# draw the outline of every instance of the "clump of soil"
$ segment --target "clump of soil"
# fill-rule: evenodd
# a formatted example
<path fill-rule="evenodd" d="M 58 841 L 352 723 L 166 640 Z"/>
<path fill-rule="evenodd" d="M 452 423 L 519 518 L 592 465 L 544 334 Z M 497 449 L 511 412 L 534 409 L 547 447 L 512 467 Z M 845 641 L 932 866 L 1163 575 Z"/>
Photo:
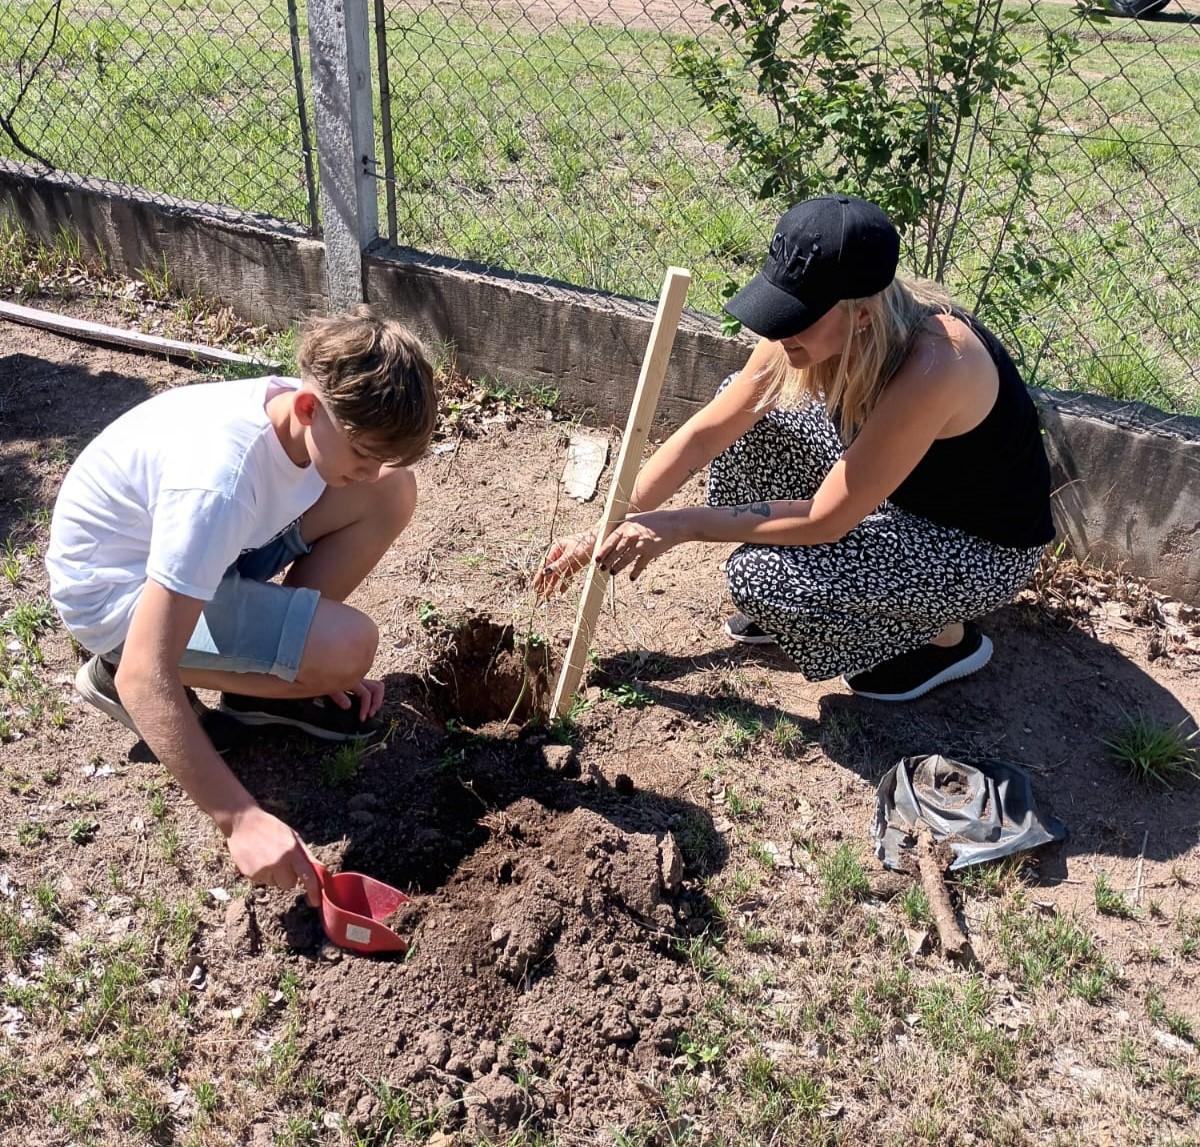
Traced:
<path fill-rule="evenodd" d="M 304 1059 L 335 1090 L 343 1078 L 349 1107 L 369 1122 L 371 1098 L 354 1090 L 363 1078 L 383 1078 L 442 1112 L 448 1127 L 462 1130 L 470 1141 L 504 1141 L 519 1125 L 566 1124 L 588 1134 L 623 1114 L 630 1098 L 618 1081 L 668 1064 L 697 998 L 673 949 L 673 937 L 688 934 L 697 917 L 682 884 L 679 851 L 656 811 L 647 822 L 601 807 L 554 808 L 526 796 L 483 818 L 489 839 L 462 863 L 443 889 L 420 899 L 420 910 L 393 922 L 409 932 L 412 947 L 406 961 L 386 963 L 343 956 L 317 960 L 312 993 L 328 1022 L 309 1029 Z"/>
<path fill-rule="evenodd" d="M 472 615 L 450 632 L 445 650 L 433 663 L 427 677 L 432 708 L 442 720 L 454 719 L 471 728 L 495 722 L 541 722 L 547 719 L 552 692 L 553 658 L 545 642 L 518 640 L 512 626 L 499 624 L 481 616 Z"/>

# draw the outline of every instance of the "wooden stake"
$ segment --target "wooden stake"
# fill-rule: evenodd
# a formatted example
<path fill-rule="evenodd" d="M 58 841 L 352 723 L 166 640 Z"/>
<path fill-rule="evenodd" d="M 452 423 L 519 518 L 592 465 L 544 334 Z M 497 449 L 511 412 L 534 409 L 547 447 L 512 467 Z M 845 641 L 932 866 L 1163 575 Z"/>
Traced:
<path fill-rule="evenodd" d="M 633 399 L 592 560 L 588 569 L 571 640 L 555 691 L 551 712 L 556 717 L 564 716 L 568 710 L 583 674 L 594 626 L 602 605 L 609 578 L 595 563 L 595 554 L 613 527 L 624 519 L 657 403 L 678 324 L 691 279 L 689 271 L 671 266 L 667 271 Z"/>

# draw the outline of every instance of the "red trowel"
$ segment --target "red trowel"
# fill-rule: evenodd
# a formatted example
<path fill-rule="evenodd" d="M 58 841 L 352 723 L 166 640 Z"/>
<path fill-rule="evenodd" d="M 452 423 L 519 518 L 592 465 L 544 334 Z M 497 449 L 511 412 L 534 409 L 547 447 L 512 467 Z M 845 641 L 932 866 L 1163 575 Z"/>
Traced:
<path fill-rule="evenodd" d="M 397 889 L 363 874 L 348 872 L 333 874 L 309 854 L 321 891 L 321 912 L 325 933 L 330 941 L 340 947 L 364 954 L 391 952 L 405 953 L 408 942 L 383 923 L 402 905 L 409 902 L 409 898 Z"/>

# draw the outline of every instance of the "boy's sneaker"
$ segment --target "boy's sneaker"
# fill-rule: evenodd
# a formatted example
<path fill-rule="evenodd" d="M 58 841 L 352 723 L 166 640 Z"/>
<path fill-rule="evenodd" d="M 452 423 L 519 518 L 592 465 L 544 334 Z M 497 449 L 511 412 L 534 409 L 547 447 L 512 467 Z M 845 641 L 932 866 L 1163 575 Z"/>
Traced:
<path fill-rule="evenodd" d="M 749 618 L 740 613 L 736 613 L 726 621 L 723 628 L 727 637 L 736 642 L 744 644 L 777 644 L 776 636 L 765 631 Z"/>
<path fill-rule="evenodd" d="M 85 701 L 140 736 L 138 729 L 120 699 L 115 681 L 116 667 L 98 655 L 94 655 L 77 670 L 74 686 Z M 194 712 L 202 719 L 209 712 L 192 689 L 186 687 L 185 692 Z"/>
<path fill-rule="evenodd" d="M 233 693 L 222 693 L 218 711 L 245 725 L 290 727 L 299 729 L 319 739 L 344 742 L 359 739 L 375 739 L 384 732 L 384 723 L 376 718 L 359 719 L 357 701 L 347 709 L 341 709 L 328 698 L 290 699 L 257 698 Z"/>
<path fill-rule="evenodd" d="M 966 622 L 963 639 L 953 648 L 927 644 L 913 651 L 893 657 L 871 669 L 843 679 L 846 685 L 858 695 L 882 701 L 902 702 L 916 699 L 940 685 L 973 674 L 987 664 L 993 652 L 992 642 L 972 623 Z"/>

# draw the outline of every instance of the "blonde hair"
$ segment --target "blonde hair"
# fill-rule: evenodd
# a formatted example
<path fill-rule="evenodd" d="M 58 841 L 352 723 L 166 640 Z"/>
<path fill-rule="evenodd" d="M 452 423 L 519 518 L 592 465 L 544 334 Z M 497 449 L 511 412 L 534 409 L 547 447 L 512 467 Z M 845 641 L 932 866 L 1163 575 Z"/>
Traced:
<path fill-rule="evenodd" d="M 873 408 L 887 382 L 900 368 L 911 351 L 917 332 L 932 313 L 950 313 L 954 303 L 940 285 L 927 280 L 905 280 L 898 277 L 881 292 L 865 298 L 843 301 L 835 305 L 846 309 L 849 317 L 846 340 L 840 354 L 806 368 L 791 368 L 783 347 L 777 344 L 775 355 L 765 368 L 763 405 L 797 406 L 809 401 L 822 402 L 835 420 L 843 442 L 848 444 Z"/>
<path fill-rule="evenodd" d="M 344 315 L 310 319 L 302 326 L 298 362 L 302 377 L 314 385 L 331 416 L 361 448 L 378 457 L 404 466 L 413 463 L 425 453 L 434 432 L 438 406 L 433 370 L 422 342 L 398 321 L 377 315 L 369 306 L 360 305 Z"/>

